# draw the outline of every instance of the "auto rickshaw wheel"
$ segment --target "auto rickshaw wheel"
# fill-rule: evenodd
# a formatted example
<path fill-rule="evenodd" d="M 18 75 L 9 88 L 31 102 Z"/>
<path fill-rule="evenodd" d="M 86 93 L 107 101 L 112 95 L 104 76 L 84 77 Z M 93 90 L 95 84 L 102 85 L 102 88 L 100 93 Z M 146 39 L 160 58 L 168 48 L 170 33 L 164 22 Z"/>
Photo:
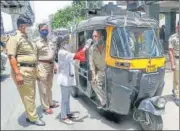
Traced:
<path fill-rule="evenodd" d="M 158 116 L 154 115 L 151 113 L 147 112 L 143 112 L 144 116 L 145 114 L 146 121 L 140 121 L 140 124 L 143 130 L 162 130 L 163 128 L 163 123 L 162 116 Z"/>
<path fill-rule="evenodd" d="M 75 98 L 77 98 L 79 95 L 79 91 L 78 87 L 73 86 L 71 90 L 71 95 Z"/>

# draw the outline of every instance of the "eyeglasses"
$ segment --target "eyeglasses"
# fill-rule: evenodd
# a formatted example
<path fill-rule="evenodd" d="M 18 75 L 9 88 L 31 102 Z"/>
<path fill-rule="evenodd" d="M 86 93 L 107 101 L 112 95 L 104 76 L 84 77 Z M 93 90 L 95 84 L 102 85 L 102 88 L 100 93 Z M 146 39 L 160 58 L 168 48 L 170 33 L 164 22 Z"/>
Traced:
<path fill-rule="evenodd" d="M 95 38 L 99 36 L 95 35 L 93 35 L 94 38 L 95 36 Z"/>

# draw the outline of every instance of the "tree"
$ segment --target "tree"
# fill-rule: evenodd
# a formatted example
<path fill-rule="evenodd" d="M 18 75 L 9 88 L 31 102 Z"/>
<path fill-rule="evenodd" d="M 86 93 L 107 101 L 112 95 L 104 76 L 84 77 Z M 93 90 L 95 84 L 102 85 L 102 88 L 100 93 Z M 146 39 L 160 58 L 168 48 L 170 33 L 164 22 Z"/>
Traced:
<path fill-rule="evenodd" d="M 86 18 L 86 1 L 73 0 L 73 1 L 72 5 L 68 6 L 65 8 L 61 10 L 60 10 L 56 13 L 55 14 L 52 21 L 52 27 L 53 29 L 62 27 L 69 28 L 69 30 L 71 26 L 77 23 L 78 23 Z M 100 8 L 102 6 L 103 2 L 101 1 L 88 1 L 88 5 L 91 7 L 88 7 L 92 9 L 96 8 Z"/>
<path fill-rule="evenodd" d="M 76 23 L 84 19 L 85 17 L 85 5 L 83 1 L 78 2 L 80 3 L 75 3 L 63 9 L 58 11 L 54 16 L 52 22 L 52 27 L 55 28 L 65 27 L 66 28 L 70 28 L 70 26 L 74 23 Z"/>

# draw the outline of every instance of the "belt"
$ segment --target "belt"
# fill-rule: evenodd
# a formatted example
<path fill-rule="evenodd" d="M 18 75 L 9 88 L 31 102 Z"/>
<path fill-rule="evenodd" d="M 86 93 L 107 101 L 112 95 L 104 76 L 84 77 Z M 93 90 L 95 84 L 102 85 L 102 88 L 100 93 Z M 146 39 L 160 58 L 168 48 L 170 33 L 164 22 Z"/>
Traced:
<path fill-rule="evenodd" d="M 179 56 L 175 56 L 176 59 L 179 59 Z"/>
<path fill-rule="evenodd" d="M 36 67 L 36 64 L 34 62 L 33 64 L 27 63 L 19 63 L 20 66 L 25 67 Z"/>
<path fill-rule="evenodd" d="M 53 64 L 54 62 L 46 60 L 39 60 L 39 62 L 48 63 L 49 64 Z"/>

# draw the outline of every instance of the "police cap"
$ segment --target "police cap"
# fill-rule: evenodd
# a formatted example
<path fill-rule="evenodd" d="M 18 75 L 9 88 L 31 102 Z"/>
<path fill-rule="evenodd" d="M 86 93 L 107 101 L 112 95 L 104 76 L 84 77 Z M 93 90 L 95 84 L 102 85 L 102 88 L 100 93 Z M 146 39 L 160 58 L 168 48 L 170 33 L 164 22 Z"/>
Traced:
<path fill-rule="evenodd" d="M 21 24 L 28 24 L 30 26 L 33 24 L 30 18 L 26 16 L 22 15 L 21 14 L 17 20 L 17 24 L 18 28 Z"/>

